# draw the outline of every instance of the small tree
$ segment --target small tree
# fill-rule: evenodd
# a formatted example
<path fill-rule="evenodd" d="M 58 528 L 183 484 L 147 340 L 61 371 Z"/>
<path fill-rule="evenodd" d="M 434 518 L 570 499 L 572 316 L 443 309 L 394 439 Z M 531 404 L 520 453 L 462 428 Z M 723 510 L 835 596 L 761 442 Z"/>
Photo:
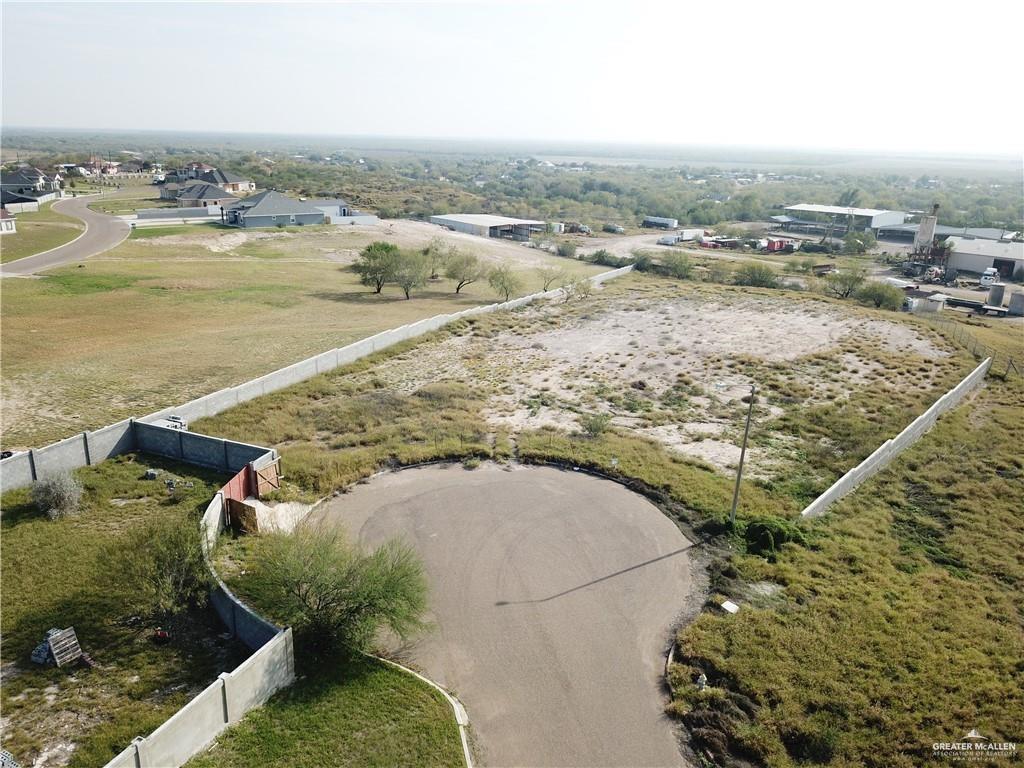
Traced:
<path fill-rule="evenodd" d="M 843 252 L 849 254 L 862 254 L 876 246 L 877 241 L 873 233 L 869 232 L 857 232 L 851 231 L 846 234 L 843 239 Z"/>
<path fill-rule="evenodd" d="M 132 529 L 124 541 L 117 544 L 107 557 L 118 566 L 115 570 L 122 583 L 128 610 L 162 621 L 176 617 L 190 608 L 205 603 L 211 577 L 204 561 L 197 520 L 188 513 L 160 516 Z"/>
<path fill-rule="evenodd" d="M 557 255 L 565 258 L 574 259 L 576 258 L 576 253 L 577 249 L 575 244 L 569 243 L 562 243 L 557 246 Z"/>
<path fill-rule="evenodd" d="M 429 276 L 431 280 L 437 279 L 441 271 L 445 269 L 447 262 L 457 253 L 457 249 L 450 247 L 441 237 L 434 237 L 422 252 L 426 259 L 429 265 L 430 272 Z"/>
<path fill-rule="evenodd" d="M 502 265 L 491 270 L 488 277 L 488 283 L 495 292 L 504 297 L 504 301 L 508 301 L 513 293 L 518 293 L 522 288 L 522 281 L 508 265 Z"/>
<path fill-rule="evenodd" d="M 575 298 L 585 299 L 590 296 L 593 290 L 593 284 L 588 278 L 580 276 L 567 281 L 561 287 L 564 294 L 564 299 L 566 303 Z"/>
<path fill-rule="evenodd" d="M 685 253 L 669 252 L 662 259 L 662 269 L 670 276 L 679 279 L 687 279 L 691 276 L 693 267 L 689 258 Z"/>
<path fill-rule="evenodd" d="M 774 288 L 778 287 L 778 276 L 771 268 L 764 264 L 746 263 L 737 270 L 734 280 L 737 285 Z"/>
<path fill-rule="evenodd" d="M 293 534 L 273 533 L 260 538 L 250 582 L 252 592 L 277 620 L 294 626 L 300 641 L 315 652 L 344 647 L 360 651 L 370 646 L 380 627 L 386 627 L 404 639 L 424 627 L 422 616 L 426 608 L 427 586 L 421 563 L 409 547 L 393 540 L 370 552 L 365 552 L 347 541 L 337 529 L 317 529 L 301 526 Z"/>
<path fill-rule="evenodd" d="M 400 252 L 395 259 L 392 275 L 392 280 L 403 289 L 406 300 L 411 299 L 411 291 L 426 284 L 430 273 L 430 266 L 428 260 L 422 253 L 412 252 Z"/>
<path fill-rule="evenodd" d="M 456 282 L 456 294 L 460 293 L 462 288 L 486 276 L 487 270 L 485 266 L 475 254 L 465 253 L 453 248 L 450 254 L 445 267 L 445 276 Z"/>
<path fill-rule="evenodd" d="M 541 280 L 543 287 L 543 291 L 549 291 L 552 284 L 559 283 L 565 280 L 567 274 L 565 270 L 556 266 L 546 266 L 536 269 L 537 273 Z"/>
<path fill-rule="evenodd" d="M 383 286 L 393 280 L 396 263 L 400 253 L 399 249 L 396 245 L 381 241 L 376 241 L 365 247 L 352 268 L 360 277 L 360 282 L 365 285 L 374 287 L 376 293 L 381 293 Z"/>
<path fill-rule="evenodd" d="M 848 298 L 858 291 L 867 279 L 867 272 L 863 269 L 852 269 L 833 272 L 825 276 L 823 284 L 824 292 L 828 295 L 843 299 Z"/>
<path fill-rule="evenodd" d="M 62 472 L 34 483 L 32 487 L 32 500 L 35 506 L 51 520 L 55 520 L 78 512 L 83 488 L 80 482 L 68 473 Z"/>
<path fill-rule="evenodd" d="M 899 310 L 903 305 L 905 295 L 903 291 L 895 286 L 884 283 L 869 281 L 857 291 L 856 298 L 863 303 L 894 311 Z"/>

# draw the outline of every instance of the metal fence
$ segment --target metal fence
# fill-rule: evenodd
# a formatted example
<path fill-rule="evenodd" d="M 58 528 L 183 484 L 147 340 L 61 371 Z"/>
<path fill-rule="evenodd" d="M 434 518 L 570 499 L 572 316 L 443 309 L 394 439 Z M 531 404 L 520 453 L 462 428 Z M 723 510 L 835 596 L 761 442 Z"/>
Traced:
<path fill-rule="evenodd" d="M 1005 378 L 1011 375 L 1024 376 L 1024 361 L 1019 360 L 1012 357 L 978 341 L 974 336 L 962 323 L 938 318 L 933 318 L 928 322 L 947 334 L 978 359 L 990 358 L 992 362 L 989 374 Z"/>

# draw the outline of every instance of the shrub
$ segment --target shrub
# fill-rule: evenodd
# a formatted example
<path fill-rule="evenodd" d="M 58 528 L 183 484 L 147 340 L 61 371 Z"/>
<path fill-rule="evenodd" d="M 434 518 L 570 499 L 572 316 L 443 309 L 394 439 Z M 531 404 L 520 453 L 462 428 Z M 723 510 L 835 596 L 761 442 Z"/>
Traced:
<path fill-rule="evenodd" d="M 81 483 L 69 473 L 60 473 L 34 483 L 32 487 L 32 500 L 36 507 L 50 519 L 54 520 L 78 512 L 83 489 Z"/>
<path fill-rule="evenodd" d="M 687 279 L 691 276 L 693 269 L 692 263 L 687 255 L 682 253 L 673 253 L 669 252 L 662 259 L 662 267 L 665 273 L 670 276 L 679 279 Z"/>
<path fill-rule="evenodd" d="M 557 255 L 565 258 L 576 259 L 576 251 L 577 249 L 575 245 L 571 243 L 562 243 L 557 246 Z"/>
<path fill-rule="evenodd" d="M 566 303 L 574 298 L 584 299 L 589 297 L 593 290 L 593 284 L 589 278 L 585 277 L 578 277 L 564 283 L 561 287 L 564 293 Z"/>
<path fill-rule="evenodd" d="M 135 528 L 110 556 L 110 560 L 119 564 L 118 573 L 123 585 L 127 606 L 133 612 L 162 620 L 171 618 L 205 602 L 210 584 L 210 575 L 204 561 L 197 520 L 191 514 L 185 513 L 159 517 Z"/>
<path fill-rule="evenodd" d="M 423 628 L 422 615 L 426 609 L 427 587 L 421 563 L 410 547 L 395 540 L 389 541 L 371 552 L 365 552 L 345 539 L 339 530 L 301 527 L 292 534 L 274 533 L 261 537 L 250 578 L 251 587 L 259 596 L 259 601 L 279 620 L 294 626 L 300 642 L 315 653 L 341 648 L 363 651 L 370 646 L 380 628 L 386 627 L 403 639 Z"/>
<path fill-rule="evenodd" d="M 761 264 L 747 263 L 740 267 L 735 274 L 734 282 L 738 285 L 773 288 L 778 287 L 778 277 L 774 271 L 766 265 Z"/>
<path fill-rule="evenodd" d="M 806 539 L 803 533 L 793 521 L 771 516 L 765 516 L 752 519 L 746 523 L 744 536 L 749 552 L 769 556 L 774 554 L 782 544 L 792 542 L 805 545 Z"/>
<path fill-rule="evenodd" d="M 876 307 L 896 311 L 901 309 L 905 296 L 903 291 L 895 286 L 872 281 L 861 287 L 856 294 L 856 298 L 863 303 L 872 305 Z"/>
<path fill-rule="evenodd" d="M 642 251 L 634 251 L 632 255 L 632 262 L 636 271 L 643 272 L 647 272 L 651 270 L 653 262 L 652 256 L 648 252 Z"/>
<path fill-rule="evenodd" d="M 845 299 L 856 293 L 867 280 L 867 271 L 862 269 L 853 269 L 834 272 L 824 277 L 824 292 L 828 295 L 838 298 Z"/>
<path fill-rule="evenodd" d="M 612 416 L 606 414 L 592 414 L 583 418 L 581 424 L 583 431 L 588 437 L 595 438 L 599 436 L 605 432 L 610 424 Z"/>

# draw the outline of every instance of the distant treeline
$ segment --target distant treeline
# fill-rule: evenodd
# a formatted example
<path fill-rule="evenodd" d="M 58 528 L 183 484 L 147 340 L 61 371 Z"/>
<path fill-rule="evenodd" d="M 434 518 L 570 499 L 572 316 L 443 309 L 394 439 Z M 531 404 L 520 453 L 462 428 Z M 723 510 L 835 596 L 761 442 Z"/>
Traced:
<path fill-rule="evenodd" d="M 228 137 L 209 136 L 202 144 L 174 145 L 144 135 L 130 146 L 145 158 L 172 166 L 198 159 L 253 178 L 260 188 L 275 188 L 306 196 L 343 197 L 357 207 L 376 210 L 384 217 L 423 217 L 446 212 L 489 212 L 554 221 L 575 221 L 599 226 L 607 222 L 636 226 L 645 215 L 673 217 L 682 223 L 708 227 L 722 222 L 763 220 L 795 202 L 840 203 L 894 210 L 929 210 L 934 202 L 940 205 L 940 222 L 954 226 L 999 226 L 1024 229 L 1024 205 L 1020 193 L 1020 179 L 982 170 L 956 175 L 910 175 L 829 170 L 820 165 L 803 168 L 780 165 L 775 177 L 762 162 L 744 169 L 734 162 L 724 166 L 647 167 L 586 163 L 550 166 L 532 157 L 491 154 L 400 151 L 396 148 L 365 154 L 341 147 L 287 151 L 282 137 L 266 138 L 267 151 L 246 151 Z M 5 136 L 4 161 L 11 163 L 13 146 L 17 157 L 42 166 L 83 160 L 93 153 L 119 155 L 110 145 L 125 147 L 127 139 L 101 134 L 17 134 Z M 247 137 L 250 146 L 260 146 L 256 137 Z"/>

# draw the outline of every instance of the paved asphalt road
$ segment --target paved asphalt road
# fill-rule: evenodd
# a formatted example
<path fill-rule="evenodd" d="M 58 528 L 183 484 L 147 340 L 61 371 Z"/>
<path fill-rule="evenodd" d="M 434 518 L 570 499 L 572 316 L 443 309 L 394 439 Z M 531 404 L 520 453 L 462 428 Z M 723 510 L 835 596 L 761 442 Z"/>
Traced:
<path fill-rule="evenodd" d="M 659 683 L 672 621 L 692 594 L 687 538 L 649 502 L 616 484 L 583 474 L 538 467 L 505 468 L 487 464 L 471 472 L 459 466 L 417 468 L 380 476 L 321 507 L 310 522 L 341 523 L 364 544 L 378 544 L 396 535 L 405 538 L 423 557 L 431 587 L 432 630 L 402 655 L 460 698 L 467 709 L 483 766 L 685 766 L 677 747 L 675 728 L 662 712 L 666 700 Z"/>
<path fill-rule="evenodd" d="M 130 232 L 130 226 L 119 218 L 89 210 L 87 206 L 99 197 L 97 194 L 56 201 L 51 208 L 57 212 L 77 218 L 85 222 L 87 227 L 85 233 L 73 241 L 50 251 L 16 260 L 0 266 L 0 277 L 31 275 L 49 269 L 80 261 L 109 250 L 122 242 Z"/>

